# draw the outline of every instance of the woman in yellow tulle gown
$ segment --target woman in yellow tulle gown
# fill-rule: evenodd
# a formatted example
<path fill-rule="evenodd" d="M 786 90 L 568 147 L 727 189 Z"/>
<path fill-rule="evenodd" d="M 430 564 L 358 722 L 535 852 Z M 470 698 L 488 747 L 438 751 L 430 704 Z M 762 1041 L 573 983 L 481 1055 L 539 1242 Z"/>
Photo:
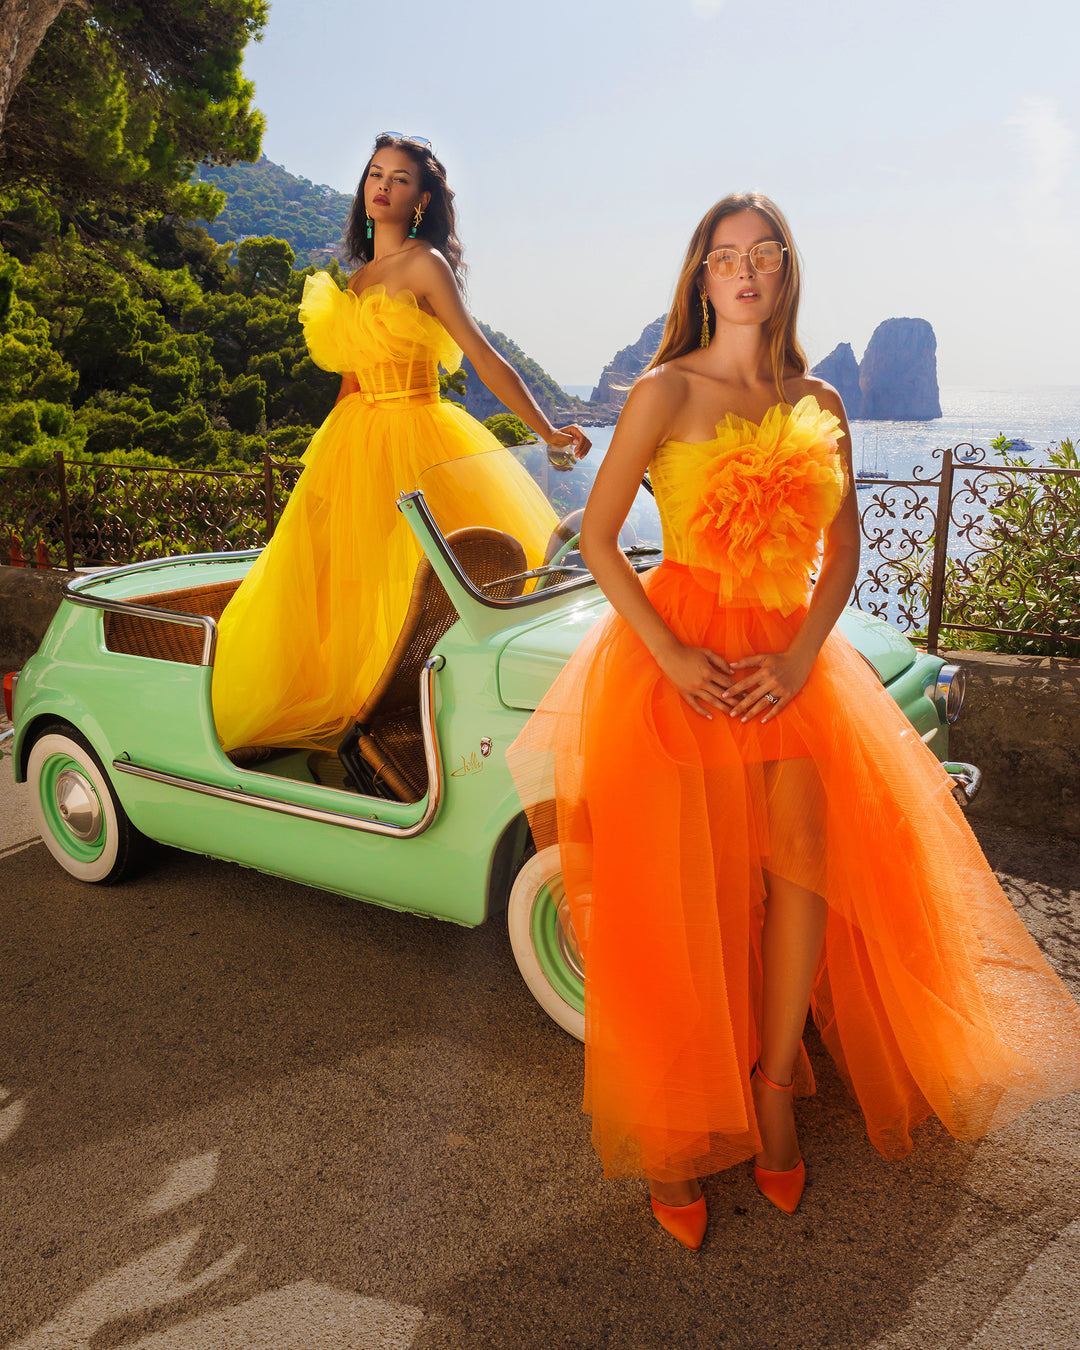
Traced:
<path fill-rule="evenodd" d="M 425 470 L 444 461 L 481 456 L 447 480 L 434 507 L 444 533 L 469 525 L 495 525 L 523 543 L 530 566 L 539 564 L 556 520 L 542 493 L 512 455 L 462 409 L 439 399 L 438 366 L 456 370 L 465 351 L 483 382 L 546 443 L 585 454 L 590 444 L 578 426 L 555 430 L 515 371 L 492 349 L 464 307 L 459 286 L 463 270 L 453 203 L 444 168 L 425 141 L 383 133 L 361 178 L 345 238 L 353 255 L 363 263 L 342 293 L 326 272 L 307 278 L 299 314 L 314 363 L 343 375 L 338 401 L 303 455 L 305 467 L 273 537 L 228 605 L 220 621 L 212 691 L 216 729 L 226 751 L 245 744 L 319 747 L 336 742 L 381 674 L 404 619 L 421 549 L 395 503 L 399 492 L 412 490 Z"/>
<path fill-rule="evenodd" d="M 908 1152 L 913 1127 L 934 1113 L 957 1138 L 975 1139 L 1040 1100 L 1080 1087 L 1080 1010 L 1046 963 L 1000 889 L 951 794 L 951 781 L 860 656 L 834 628 L 857 576 L 859 533 L 845 411 L 835 390 L 810 376 L 795 334 L 800 271 L 787 224 L 773 203 L 756 193 L 721 200 L 694 231 L 656 360 L 631 392 L 586 507 L 580 550 L 615 609 L 587 637 L 507 755 L 541 848 L 555 819 L 565 889 L 586 972 L 586 1108 L 606 1175 L 647 1177 L 657 1220 L 688 1247 L 700 1245 L 707 1221 L 699 1178 L 751 1157 L 761 1193 L 789 1215 L 800 1202 L 805 1175 L 791 1101 L 815 1086 L 801 1039 L 808 1006 L 876 1145 L 887 1158 Z M 664 563 L 641 579 L 618 548 L 618 532 L 648 466 L 664 530 Z"/>

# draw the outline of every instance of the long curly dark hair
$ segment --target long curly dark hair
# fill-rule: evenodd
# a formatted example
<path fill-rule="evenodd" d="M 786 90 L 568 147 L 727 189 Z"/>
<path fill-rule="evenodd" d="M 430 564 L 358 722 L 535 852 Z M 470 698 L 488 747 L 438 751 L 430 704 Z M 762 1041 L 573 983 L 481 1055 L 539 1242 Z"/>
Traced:
<path fill-rule="evenodd" d="M 459 288 L 463 290 L 467 268 L 464 262 L 462 245 L 457 233 L 454 193 L 448 186 L 445 167 L 428 148 L 406 138 L 383 133 L 377 137 L 372 155 L 365 166 L 357 188 L 344 234 L 344 241 L 348 258 L 355 263 L 364 264 L 371 260 L 371 243 L 366 236 L 367 217 L 364 200 L 364 185 L 376 153 L 386 148 L 406 153 L 419 169 L 421 191 L 431 195 L 416 236 L 430 243 L 446 258 Z"/>

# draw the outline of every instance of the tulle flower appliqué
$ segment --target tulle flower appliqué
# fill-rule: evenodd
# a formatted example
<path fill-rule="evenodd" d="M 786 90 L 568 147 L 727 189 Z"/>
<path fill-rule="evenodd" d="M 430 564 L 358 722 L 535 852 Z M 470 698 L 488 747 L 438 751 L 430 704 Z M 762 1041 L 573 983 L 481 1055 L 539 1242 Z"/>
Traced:
<path fill-rule="evenodd" d="M 810 572 L 820 553 L 822 532 L 836 514 L 844 491 L 844 472 L 837 454 L 837 417 L 821 410 L 811 395 L 790 408 L 780 405 L 770 409 L 760 425 L 732 416 L 718 428 L 716 451 L 703 468 L 700 496 L 687 524 L 690 564 L 726 579 L 720 587 L 722 599 L 748 599 L 789 612 L 805 601 Z"/>

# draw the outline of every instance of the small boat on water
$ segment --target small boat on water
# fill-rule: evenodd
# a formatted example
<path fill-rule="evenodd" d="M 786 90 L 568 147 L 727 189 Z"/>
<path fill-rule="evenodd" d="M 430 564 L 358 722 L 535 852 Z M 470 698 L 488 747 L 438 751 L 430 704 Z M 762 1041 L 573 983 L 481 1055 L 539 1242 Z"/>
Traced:
<path fill-rule="evenodd" d="M 856 472 L 856 490 L 871 488 L 877 483 L 888 478 L 888 471 L 879 454 L 876 438 L 873 463 L 868 463 L 865 457 L 865 445 L 864 449 L 864 457 Z"/>

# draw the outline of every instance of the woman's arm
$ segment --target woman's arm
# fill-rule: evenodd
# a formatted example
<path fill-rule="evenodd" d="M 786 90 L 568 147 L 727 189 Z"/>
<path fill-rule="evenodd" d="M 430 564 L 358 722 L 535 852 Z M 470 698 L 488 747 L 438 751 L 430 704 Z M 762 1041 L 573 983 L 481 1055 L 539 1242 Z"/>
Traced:
<path fill-rule="evenodd" d="M 751 656 L 733 663 L 735 673 L 748 672 L 726 691 L 732 715 L 746 717 L 767 691 L 779 700 L 765 711 L 762 722 L 773 719 L 802 687 L 821 648 L 847 604 L 858 572 L 860 549 L 860 526 L 854 487 L 850 431 L 842 402 L 837 392 L 826 385 L 814 391 L 820 406 L 839 417 L 843 434 L 837 447 L 844 464 L 847 489 L 837 514 L 825 533 L 823 559 L 804 621 L 786 652 Z"/>
<path fill-rule="evenodd" d="M 348 396 L 359 391 L 360 385 L 354 373 L 347 372 L 342 375 L 341 386 L 335 402 L 335 406 Z"/>
<path fill-rule="evenodd" d="M 586 455 L 591 443 L 581 429 L 573 424 L 557 431 L 541 410 L 518 373 L 491 346 L 465 307 L 449 266 L 436 250 L 416 249 L 408 254 L 408 284 L 419 301 L 423 300 L 471 362 L 485 386 L 547 444 L 562 446 L 573 445 L 578 459 Z"/>
<path fill-rule="evenodd" d="M 685 396 L 684 377 L 668 368 L 661 368 L 641 378 L 630 393 L 588 499 L 580 537 L 581 555 L 610 602 L 638 635 L 666 676 L 675 684 L 684 700 L 701 715 L 711 717 L 711 708 L 723 707 L 721 696 L 731 681 L 729 664 L 715 652 L 683 644 L 668 627 L 649 600 L 638 575 L 619 546 L 618 537 L 653 452 L 666 437 L 674 415 Z"/>

